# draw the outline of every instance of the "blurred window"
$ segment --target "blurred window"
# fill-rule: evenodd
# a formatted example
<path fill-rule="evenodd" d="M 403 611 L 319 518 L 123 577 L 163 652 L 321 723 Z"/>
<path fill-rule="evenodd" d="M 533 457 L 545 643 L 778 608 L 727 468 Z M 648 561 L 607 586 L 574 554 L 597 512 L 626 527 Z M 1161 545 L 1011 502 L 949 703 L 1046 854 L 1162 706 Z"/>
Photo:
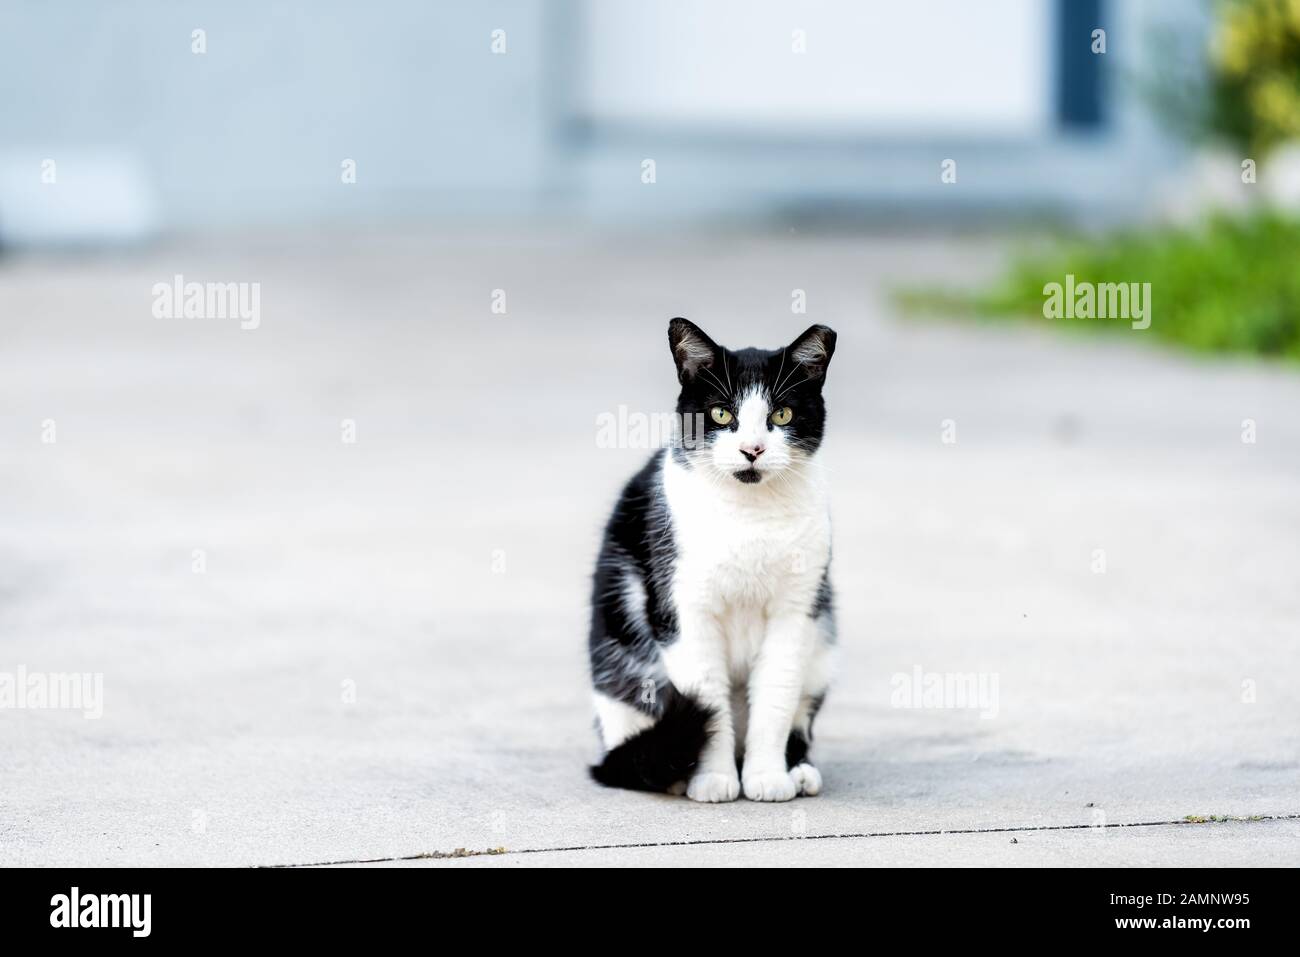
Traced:
<path fill-rule="evenodd" d="M 1053 0 L 927 0 L 923 3 L 822 0 L 795 5 L 781 0 L 670 0 L 649 4 L 635 0 L 581 0 L 583 31 L 578 111 L 589 121 L 698 127 L 719 132 L 903 137 L 963 133 L 985 137 L 1036 136 L 1054 128 L 1062 98 L 1055 85 L 1058 12 Z"/>

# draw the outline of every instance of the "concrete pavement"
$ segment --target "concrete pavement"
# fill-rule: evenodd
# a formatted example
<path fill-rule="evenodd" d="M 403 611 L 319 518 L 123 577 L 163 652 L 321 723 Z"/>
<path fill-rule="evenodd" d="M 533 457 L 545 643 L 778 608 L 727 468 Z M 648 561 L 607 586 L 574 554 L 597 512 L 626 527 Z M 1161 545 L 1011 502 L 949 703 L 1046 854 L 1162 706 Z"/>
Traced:
<path fill-rule="evenodd" d="M 1300 420 L 1297 370 L 1167 353 L 1137 332 L 1086 340 L 1044 329 L 901 320 L 887 295 L 892 284 L 976 279 L 998 264 L 1002 244 L 970 240 L 811 238 L 797 236 L 322 235 L 192 242 L 112 257 L 0 260 L 0 672 L 102 673 L 105 711 L 98 721 L 69 710 L 0 710 L 0 865 L 305 864 L 506 848 L 512 854 L 417 861 L 438 866 L 604 864 L 1300 864 Z M 674 385 L 663 326 L 682 313 L 728 345 L 777 345 L 816 320 L 840 331 L 827 391 L 842 653 L 840 676 L 816 729 L 825 794 L 783 805 L 715 805 L 598 789 L 583 773 L 594 753 L 583 656 L 587 578 L 600 527 L 620 484 L 647 452 L 596 446 L 600 413 L 664 409 Z M 260 283 L 260 326 L 242 331 L 235 320 L 154 318 L 150 288 L 179 274 L 196 281 Z M 994 708 L 899 708 L 896 692 L 921 674 L 996 676 Z M 806 290 L 808 313 L 791 315 L 793 289 Z M 1228 823 L 1176 824 L 1189 816 L 1242 818 Z"/>

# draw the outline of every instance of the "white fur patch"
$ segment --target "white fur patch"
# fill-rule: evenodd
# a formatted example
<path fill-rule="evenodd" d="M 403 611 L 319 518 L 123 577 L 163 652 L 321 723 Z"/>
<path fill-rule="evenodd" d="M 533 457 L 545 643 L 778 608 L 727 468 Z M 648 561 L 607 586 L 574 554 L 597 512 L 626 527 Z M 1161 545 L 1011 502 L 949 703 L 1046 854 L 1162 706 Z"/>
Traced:
<path fill-rule="evenodd" d="M 607 750 L 611 750 L 630 738 L 654 725 L 654 718 L 634 707 L 597 691 L 593 696 L 603 745 Z"/>
<path fill-rule="evenodd" d="M 646 612 L 647 604 L 647 595 L 645 585 L 641 576 L 635 569 L 629 568 L 622 576 L 622 587 L 621 602 L 623 611 L 631 628 L 638 637 L 648 637 L 652 634 Z"/>
<path fill-rule="evenodd" d="M 751 484 L 718 481 L 716 477 L 682 466 L 669 456 L 664 459 L 664 492 L 672 519 L 677 556 L 673 577 L 673 594 L 678 604 L 718 618 L 734 641 L 738 665 L 761 638 L 764 623 L 777 614 L 797 611 L 805 616 L 812 609 L 830 553 L 830 528 L 828 500 L 821 470 L 811 464 L 790 468 L 786 481 Z"/>

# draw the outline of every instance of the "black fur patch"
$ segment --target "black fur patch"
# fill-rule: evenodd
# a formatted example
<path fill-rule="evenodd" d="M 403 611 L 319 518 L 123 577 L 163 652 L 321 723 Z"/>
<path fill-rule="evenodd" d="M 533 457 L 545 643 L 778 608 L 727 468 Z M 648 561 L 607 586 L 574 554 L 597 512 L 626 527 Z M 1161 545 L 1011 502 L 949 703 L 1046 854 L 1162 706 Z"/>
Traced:
<path fill-rule="evenodd" d="M 789 736 L 786 748 L 786 758 L 787 768 L 790 769 L 801 763 L 806 759 L 810 744 L 801 731 L 793 730 Z"/>
<path fill-rule="evenodd" d="M 664 701 L 657 676 L 658 644 L 673 640 L 678 626 L 669 590 L 669 578 L 675 548 L 671 526 L 663 509 L 655 506 L 662 500 L 659 473 L 661 452 L 656 454 L 627 484 L 607 524 L 603 544 L 594 572 L 589 640 L 589 653 L 594 689 L 656 716 L 661 712 Z M 627 606 L 628 587 L 644 592 L 643 623 Z"/>
<path fill-rule="evenodd" d="M 811 702 L 807 724 L 806 735 L 803 730 L 797 728 L 791 731 L 787 741 L 786 752 L 787 767 L 791 768 L 807 760 L 813 736 L 813 726 L 817 715 L 824 702 L 824 695 L 816 698 Z"/>
<path fill-rule="evenodd" d="M 669 686 L 658 722 L 609 751 L 600 764 L 590 767 L 591 778 L 603 785 L 630 789 L 663 792 L 675 783 L 688 780 L 695 767 L 706 740 L 706 727 L 713 713 Z"/>
<path fill-rule="evenodd" d="M 833 593 L 829 578 L 829 565 L 823 573 L 813 607 L 810 612 L 810 617 L 816 619 L 827 613 L 833 611 Z"/>

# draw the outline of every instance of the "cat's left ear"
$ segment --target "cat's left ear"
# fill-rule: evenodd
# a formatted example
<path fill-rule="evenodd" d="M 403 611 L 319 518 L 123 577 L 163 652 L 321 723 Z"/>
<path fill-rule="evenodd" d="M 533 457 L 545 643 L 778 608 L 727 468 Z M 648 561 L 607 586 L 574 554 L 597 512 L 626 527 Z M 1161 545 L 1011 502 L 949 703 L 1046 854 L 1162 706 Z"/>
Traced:
<path fill-rule="evenodd" d="M 719 348 L 698 326 L 686 319 L 678 317 L 671 320 L 668 329 L 669 342 L 678 371 L 679 380 L 683 385 L 695 378 L 701 369 L 708 369 L 712 367 L 719 353 Z"/>
<path fill-rule="evenodd" d="M 786 350 L 786 355 L 796 363 L 802 366 L 809 380 L 824 380 L 828 366 L 836 346 L 836 332 L 825 325 L 813 325 L 798 337 Z"/>

